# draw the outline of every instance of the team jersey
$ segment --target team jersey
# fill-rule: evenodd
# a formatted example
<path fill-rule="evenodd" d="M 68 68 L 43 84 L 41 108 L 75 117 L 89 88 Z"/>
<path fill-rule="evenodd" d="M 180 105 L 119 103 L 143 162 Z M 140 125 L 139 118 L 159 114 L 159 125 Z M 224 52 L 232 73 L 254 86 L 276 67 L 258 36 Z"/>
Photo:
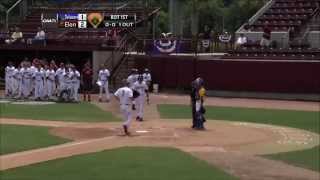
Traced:
<path fill-rule="evenodd" d="M 29 70 L 33 73 L 37 71 L 37 68 L 35 66 L 31 66 L 30 68 L 29 66 Z M 42 70 L 42 69 L 41 68 L 41 70 Z"/>
<path fill-rule="evenodd" d="M 7 66 L 5 69 L 5 77 L 7 78 L 11 78 L 12 77 L 15 70 L 15 67 L 11 66 Z"/>
<path fill-rule="evenodd" d="M 58 68 L 56 72 L 56 76 L 59 82 L 63 82 L 64 80 L 65 68 Z"/>
<path fill-rule="evenodd" d="M 143 81 L 141 83 L 139 82 L 135 82 L 133 85 L 133 89 L 139 92 L 140 95 L 145 95 L 145 94 L 148 89 L 148 88 L 147 84 Z"/>
<path fill-rule="evenodd" d="M 57 73 L 53 70 L 48 69 L 46 72 L 46 78 L 51 81 L 55 81 L 56 74 Z"/>
<path fill-rule="evenodd" d="M 126 87 L 121 87 L 123 88 L 118 89 L 115 93 L 114 95 L 119 98 L 121 106 L 122 105 L 128 105 L 130 104 L 132 100 L 131 99 L 133 96 L 133 92 L 130 88 Z"/>
<path fill-rule="evenodd" d="M 23 68 L 19 71 L 21 71 L 23 79 L 31 79 L 33 75 L 33 74 L 30 68 Z"/>
<path fill-rule="evenodd" d="M 20 80 L 21 80 L 23 75 L 21 69 L 15 69 L 13 73 L 13 77 L 19 81 Z"/>
<path fill-rule="evenodd" d="M 80 75 L 79 71 L 76 70 L 72 72 L 73 74 L 72 79 L 72 83 L 76 84 L 79 83 Z"/>
<path fill-rule="evenodd" d="M 110 76 L 110 73 L 108 69 L 103 69 L 105 70 L 100 70 L 99 73 L 98 77 L 99 75 L 99 80 L 102 81 L 108 81 L 108 77 Z"/>
<path fill-rule="evenodd" d="M 130 74 L 132 75 L 128 76 L 127 81 L 128 82 L 130 87 L 133 87 L 134 83 L 138 81 L 138 79 L 139 75 L 135 74 Z"/>
<path fill-rule="evenodd" d="M 72 83 L 74 73 L 73 75 L 73 72 L 69 71 L 70 72 L 64 72 L 63 76 L 64 78 L 64 83 L 68 84 Z"/>
<path fill-rule="evenodd" d="M 40 70 L 38 70 L 33 73 L 33 77 L 35 80 L 36 81 L 43 81 L 43 80 L 45 76 L 45 75 L 44 71 Z"/>

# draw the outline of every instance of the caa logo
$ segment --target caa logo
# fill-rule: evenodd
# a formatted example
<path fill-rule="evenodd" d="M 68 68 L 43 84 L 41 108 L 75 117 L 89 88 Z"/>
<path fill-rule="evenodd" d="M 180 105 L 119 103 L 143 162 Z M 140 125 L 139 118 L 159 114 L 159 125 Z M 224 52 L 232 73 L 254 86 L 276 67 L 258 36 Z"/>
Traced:
<path fill-rule="evenodd" d="M 42 23 L 57 23 L 57 19 L 51 18 L 52 19 L 48 19 L 44 18 L 43 20 L 42 18 Z"/>

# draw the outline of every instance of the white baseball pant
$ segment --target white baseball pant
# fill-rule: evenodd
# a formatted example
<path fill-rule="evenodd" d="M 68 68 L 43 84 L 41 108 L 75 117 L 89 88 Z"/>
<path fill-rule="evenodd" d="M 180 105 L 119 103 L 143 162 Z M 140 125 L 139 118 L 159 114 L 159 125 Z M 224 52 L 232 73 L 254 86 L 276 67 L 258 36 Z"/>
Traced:
<path fill-rule="evenodd" d="M 138 96 L 136 100 L 137 110 L 137 116 L 141 118 L 143 118 L 144 109 L 145 99 L 146 95 L 142 94 L 139 95 L 141 96 Z"/>
<path fill-rule="evenodd" d="M 104 90 L 104 95 L 107 100 L 110 100 L 110 98 L 108 86 L 108 81 L 102 81 L 101 80 L 102 84 L 100 87 L 99 94 L 99 98 L 100 100 L 103 96 L 103 92 Z"/>
<path fill-rule="evenodd" d="M 28 97 L 30 94 L 31 84 L 32 82 L 30 78 L 25 78 L 21 81 L 23 81 L 22 84 L 22 93 L 24 97 Z"/>
<path fill-rule="evenodd" d="M 12 95 L 14 89 L 13 78 L 14 77 L 7 77 L 5 80 L 5 94 L 7 95 L 11 94 Z"/>
<path fill-rule="evenodd" d="M 124 105 L 120 105 L 120 111 L 123 117 L 123 125 L 126 125 L 128 127 L 130 126 L 131 120 L 131 106 L 128 104 Z"/>
<path fill-rule="evenodd" d="M 35 82 L 34 97 L 37 98 L 41 98 L 43 94 L 43 87 L 44 89 L 43 81 L 39 80 L 40 81 L 35 81 Z"/>
<path fill-rule="evenodd" d="M 51 80 L 47 80 L 47 95 L 49 98 L 53 97 L 53 96 L 55 89 L 55 82 Z"/>

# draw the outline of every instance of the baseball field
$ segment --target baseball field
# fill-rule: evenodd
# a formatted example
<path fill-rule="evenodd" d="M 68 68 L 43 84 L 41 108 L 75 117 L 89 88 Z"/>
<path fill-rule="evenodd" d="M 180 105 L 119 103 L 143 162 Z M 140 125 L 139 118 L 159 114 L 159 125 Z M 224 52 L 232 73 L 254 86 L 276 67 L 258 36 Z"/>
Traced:
<path fill-rule="evenodd" d="M 107 179 L 131 180 L 150 179 L 202 180 L 215 179 L 223 180 L 228 179 L 310 179 L 319 180 L 319 153 L 320 149 L 319 142 L 320 125 L 319 104 L 312 102 L 280 101 L 272 100 L 238 99 L 206 98 L 206 131 L 191 130 L 191 113 L 188 96 L 162 94 L 151 96 L 151 105 L 146 105 L 144 122 L 132 122 L 130 129 L 132 136 L 128 137 L 122 135 L 121 128 L 121 120 L 118 105 L 114 99 L 109 103 L 49 104 L 27 104 L 2 101 L 0 105 L 1 121 L 0 120 L 1 135 L 0 158 L 1 180 L 39 179 L 92 179 L 96 180 Z"/>

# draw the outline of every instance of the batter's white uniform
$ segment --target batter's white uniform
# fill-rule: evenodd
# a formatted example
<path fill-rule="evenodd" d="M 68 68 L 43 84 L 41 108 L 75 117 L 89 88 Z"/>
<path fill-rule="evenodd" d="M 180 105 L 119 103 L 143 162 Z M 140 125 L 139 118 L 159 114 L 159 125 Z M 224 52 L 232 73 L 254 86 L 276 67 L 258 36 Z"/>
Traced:
<path fill-rule="evenodd" d="M 135 82 L 133 86 L 133 89 L 139 92 L 140 95 L 136 98 L 137 112 L 137 117 L 143 118 L 143 113 L 145 101 L 146 93 L 147 89 L 148 91 L 148 88 L 147 84 L 143 81 L 141 82 L 137 81 L 139 82 Z"/>
<path fill-rule="evenodd" d="M 99 99 L 101 99 L 103 95 L 103 91 L 105 92 L 105 96 L 107 100 L 110 100 L 110 98 L 108 86 L 108 79 L 110 75 L 110 73 L 108 69 L 104 69 L 99 71 L 98 78 L 101 83 L 99 94 Z"/>
<path fill-rule="evenodd" d="M 19 98 L 20 98 L 22 94 L 22 74 L 21 69 L 15 69 L 14 74 L 13 72 L 14 84 L 14 93 L 18 99 Z"/>
<path fill-rule="evenodd" d="M 56 88 L 55 81 L 56 74 L 54 70 L 52 69 L 53 70 L 48 69 L 46 72 L 46 76 L 47 82 L 46 80 L 47 84 L 46 82 L 47 88 L 47 94 L 48 98 L 52 98 Z"/>
<path fill-rule="evenodd" d="M 30 68 L 25 67 L 21 69 L 22 77 L 22 94 L 24 98 L 25 96 L 25 98 L 29 96 L 30 96 L 31 90 L 30 92 L 31 88 L 32 78 L 33 74 L 31 70 L 30 69 Z"/>
<path fill-rule="evenodd" d="M 41 98 L 43 97 L 44 83 L 45 74 L 44 71 L 40 70 L 38 70 L 33 73 L 33 77 L 35 85 L 34 92 L 34 96 L 37 100 L 37 98 Z"/>
<path fill-rule="evenodd" d="M 76 70 L 72 72 L 73 74 L 72 79 L 73 95 L 74 100 L 77 101 L 79 100 L 78 92 L 80 87 L 80 75 L 79 71 Z"/>
<path fill-rule="evenodd" d="M 64 85 L 64 80 L 65 80 L 64 76 L 65 72 L 65 68 L 58 68 L 56 71 L 56 75 L 58 83 L 58 88 L 57 86 L 58 92 L 59 95 L 61 91 L 65 88 Z"/>
<path fill-rule="evenodd" d="M 122 114 L 124 123 L 122 124 L 124 125 L 128 127 L 129 127 L 131 120 L 131 103 L 133 95 L 133 91 L 130 88 L 126 87 L 122 87 L 116 91 L 114 95 L 119 98 L 120 104 L 120 110 Z"/>
<path fill-rule="evenodd" d="M 13 95 L 14 88 L 13 79 L 13 74 L 15 70 L 15 67 L 13 66 L 7 66 L 5 69 L 5 94 L 8 95 Z"/>

